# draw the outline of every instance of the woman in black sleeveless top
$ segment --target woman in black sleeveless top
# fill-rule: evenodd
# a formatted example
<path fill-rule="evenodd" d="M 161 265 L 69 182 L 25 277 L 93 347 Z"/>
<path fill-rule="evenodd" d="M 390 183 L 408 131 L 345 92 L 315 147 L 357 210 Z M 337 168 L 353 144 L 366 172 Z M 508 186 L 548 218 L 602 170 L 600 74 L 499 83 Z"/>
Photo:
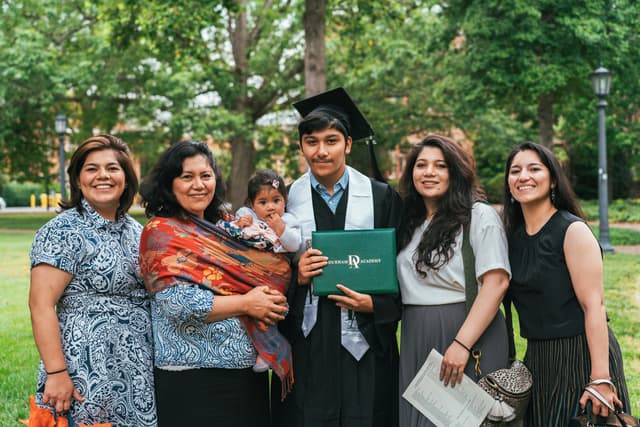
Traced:
<path fill-rule="evenodd" d="M 624 377 L 621 352 L 617 341 L 608 326 L 603 299 L 603 266 L 600 248 L 593 234 L 584 221 L 575 195 L 557 160 L 547 148 L 535 143 L 525 143 L 513 150 L 508 158 L 506 167 L 503 216 L 508 239 L 512 278 L 508 293 L 519 314 L 521 336 L 528 340 L 525 362 L 533 376 L 532 398 L 524 422 L 524 426 L 566 426 L 571 418 L 579 413 L 589 399 L 593 402 L 593 413 L 606 415 L 608 410 L 601 402 L 584 389 L 587 385 L 600 394 L 611 404 L 629 410 L 629 399 Z"/>

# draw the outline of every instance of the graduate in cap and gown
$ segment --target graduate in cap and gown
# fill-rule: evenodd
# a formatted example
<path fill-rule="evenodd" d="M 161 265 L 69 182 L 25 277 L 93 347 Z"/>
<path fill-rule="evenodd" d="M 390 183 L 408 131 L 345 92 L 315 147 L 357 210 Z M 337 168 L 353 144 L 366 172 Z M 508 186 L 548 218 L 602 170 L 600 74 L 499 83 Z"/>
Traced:
<path fill-rule="evenodd" d="M 372 163 L 375 179 L 370 178 L 345 163 L 354 141 L 373 137 L 373 130 L 344 89 L 338 88 L 298 102 L 294 106 L 303 117 L 298 126 L 300 150 L 310 169 L 290 186 L 287 208 L 301 223 L 303 243 L 295 263 L 294 282 L 288 293 L 289 315 L 279 326 L 292 345 L 295 380 L 292 393 L 280 401 L 280 386 L 276 378 L 272 387 L 272 407 L 273 425 L 281 427 L 393 427 L 398 425 L 398 350 L 396 336 L 397 323 L 400 317 L 400 303 L 398 295 L 369 295 L 350 290 L 348 282 L 336 285 L 343 295 L 314 296 L 311 289 L 313 280 L 327 264 L 327 258 L 319 250 L 306 247 L 314 230 L 342 230 L 398 227 L 401 211 L 401 201 L 397 192 L 382 180 L 373 156 Z"/>

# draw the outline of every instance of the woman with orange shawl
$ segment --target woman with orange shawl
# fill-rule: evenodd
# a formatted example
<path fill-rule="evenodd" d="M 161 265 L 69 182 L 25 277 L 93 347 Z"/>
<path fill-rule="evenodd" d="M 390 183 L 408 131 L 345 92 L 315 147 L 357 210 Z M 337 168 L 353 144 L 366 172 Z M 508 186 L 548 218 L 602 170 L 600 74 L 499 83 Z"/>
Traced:
<path fill-rule="evenodd" d="M 287 308 L 283 293 L 290 281 L 290 266 L 285 256 L 243 246 L 213 224 L 223 217 L 224 184 L 210 150 L 204 143 L 180 142 L 170 147 L 161 157 L 140 188 L 147 216 L 151 218 L 144 228 L 141 238 L 140 259 L 141 270 L 147 289 L 152 296 L 151 308 L 155 350 L 155 381 L 159 426 L 192 425 L 241 426 L 269 426 L 268 378 L 266 373 L 254 373 L 251 369 L 258 353 L 266 359 L 284 383 L 283 393 L 292 385 L 290 346 L 274 327 L 260 328 L 261 321 L 270 326 L 284 318 Z"/>

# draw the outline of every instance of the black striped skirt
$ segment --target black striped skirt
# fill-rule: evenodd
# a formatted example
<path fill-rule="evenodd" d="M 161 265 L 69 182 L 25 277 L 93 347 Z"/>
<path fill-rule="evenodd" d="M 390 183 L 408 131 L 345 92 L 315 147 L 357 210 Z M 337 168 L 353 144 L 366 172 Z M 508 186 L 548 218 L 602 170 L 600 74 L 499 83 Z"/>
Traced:
<path fill-rule="evenodd" d="M 524 361 L 532 373 L 533 383 L 531 399 L 524 422 L 524 427 L 559 426 L 567 426 L 571 418 L 582 412 L 578 403 L 591 374 L 590 356 L 585 333 L 574 337 L 545 340 L 528 340 L 527 349 Z M 629 397 L 624 376 L 622 356 L 619 345 L 612 331 L 609 328 L 609 370 L 611 378 L 618 390 L 618 396 L 624 406 L 625 412 L 630 410 Z"/>

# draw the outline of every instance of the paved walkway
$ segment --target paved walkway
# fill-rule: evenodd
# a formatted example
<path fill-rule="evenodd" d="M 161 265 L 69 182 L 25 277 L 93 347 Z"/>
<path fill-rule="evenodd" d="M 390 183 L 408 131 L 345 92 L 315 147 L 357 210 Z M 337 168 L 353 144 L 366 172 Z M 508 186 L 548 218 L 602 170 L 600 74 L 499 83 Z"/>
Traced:
<path fill-rule="evenodd" d="M 624 246 L 613 246 L 615 252 L 636 255 L 640 255 L 640 245 L 628 245 Z"/>
<path fill-rule="evenodd" d="M 640 223 L 610 223 L 609 226 L 611 228 L 620 228 L 633 230 L 638 231 L 640 232 Z M 589 224 L 598 226 L 598 221 L 590 221 Z"/>

